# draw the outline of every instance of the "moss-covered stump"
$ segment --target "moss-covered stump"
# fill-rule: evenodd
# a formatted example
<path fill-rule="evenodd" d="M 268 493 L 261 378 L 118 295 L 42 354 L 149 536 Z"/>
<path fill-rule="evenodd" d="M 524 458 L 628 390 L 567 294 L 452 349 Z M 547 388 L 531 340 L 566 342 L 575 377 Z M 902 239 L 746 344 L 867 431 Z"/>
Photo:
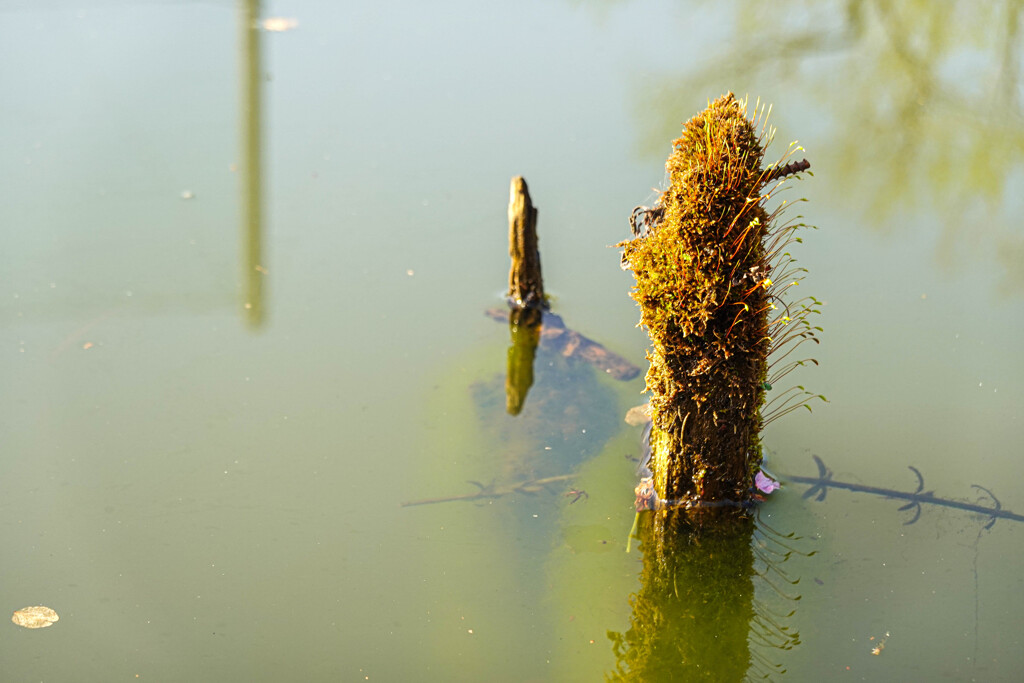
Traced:
<path fill-rule="evenodd" d="M 795 165 L 762 167 L 765 137 L 746 116 L 745 105 L 730 93 L 711 103 L 708 108 L 687 122 L 666 164 L 671 183 L 654 208 L 643 213 L 644 228 L 634 227 L 635 238 L 624 243 L 623 264 L 635 273 L 636 285 L 632 295 L 641 308 L 641 324 L 647 328 L 652 342 L 646 383 L 651 395 L 653 485 L 660 500 L 684 505 L 725 501 L 745 502 L 752 494 L 753 478 L 761 462 L 760 434 L 769 354 L 771 350 L 772 260 L 778 250 L 775 237 L 779 234 L 764 206 L 763 189 L 768 183 L 806 168 L 806 161 Z"/>

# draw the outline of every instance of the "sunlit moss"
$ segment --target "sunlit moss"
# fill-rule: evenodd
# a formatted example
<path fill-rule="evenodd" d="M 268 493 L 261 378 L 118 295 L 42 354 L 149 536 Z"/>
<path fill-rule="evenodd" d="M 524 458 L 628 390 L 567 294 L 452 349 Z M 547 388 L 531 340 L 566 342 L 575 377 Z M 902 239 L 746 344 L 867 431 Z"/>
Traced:
<path fill-rule="evenodd" d="M 773 319 L 772 301 L 781 286 L 771 281 L 772 261 L 778 256 L 780 231 L 771 225 L 778 212 L 769 215 L 764 208 L 764 187 L 779 178 L 778 163 L 762 168 L 765 136 L 746 115 L 746 105 L 730 93 L 709 104 L 708 108 L 687 122 L 668 160 L 669 186 L 660 197 L 647 232 L 624 244 L 624 264 L 634 272 L 637 281 L 632 295 L 641 308 L 641 324 L 647 328 L 652 342 L 646 383 L 651 395 L 651 464 L 656 492 L 663 501 L 746 501 L 761 460 L 761 408 L 768 383 L 768 355 L 780 340 L 771 338 L 781 319 Z"/>

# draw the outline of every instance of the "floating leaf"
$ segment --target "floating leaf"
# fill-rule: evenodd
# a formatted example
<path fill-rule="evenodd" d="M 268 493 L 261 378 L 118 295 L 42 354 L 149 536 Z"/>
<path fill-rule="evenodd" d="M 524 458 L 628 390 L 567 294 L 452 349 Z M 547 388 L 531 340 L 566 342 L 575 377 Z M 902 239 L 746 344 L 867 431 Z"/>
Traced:
<path fill-rule="evenodd" d="M 755 485 L 762 493 L 769 494 L 780 487 L 780 483 L 766 476 L 763 472 L 759 471 L 755 474 Z"/>
<path fill-rule="evenodd" d="M 650 413 L 650 403 L 645 403 L 645 404 L 631 408 L 627 413 L 624 420 L 631 426 L 636 426 L 644 424 L 651 420 Z"/>
<path fill-rule="evenodd" d="M 60 619 L 53 609 L 43 606 L 29 606 L 14 612 L 12 618 L 12 622 L 25 628 L 35 629 L 48 627 Z"/>

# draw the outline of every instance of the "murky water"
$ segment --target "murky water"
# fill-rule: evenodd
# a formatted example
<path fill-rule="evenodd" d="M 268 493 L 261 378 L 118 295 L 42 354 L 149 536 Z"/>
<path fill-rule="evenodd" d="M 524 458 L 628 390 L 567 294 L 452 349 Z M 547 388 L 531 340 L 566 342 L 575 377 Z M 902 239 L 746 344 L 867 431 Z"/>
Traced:
<path fill-rule="evenodd" d="M 624 411 L 641 400 L 642 379 L 617 383 L 582 365 L 541 365 L 534 402 L 574 386 L 577 393 L 523 420 L 522 432 L 499 411 L 508 329 L 484 317 L 506 284 L 507 183 L 523 174 L 536 204 L 547 288 L 566 324 L 641 365 L 646 342 L 613 244 L 627 235 L 629 210 L 652 199 L 679 124 L 728 88 L 773 102 L 778 156 L 798 137 L 815 171 L 787 193 L 817 232 L 807 233 L 796 257 L 812 271 L 801 287 L 825 302 L 819 367 L 791 377 L 831 401 L 771 424 L 764 441 L 774 471 L 814 477 L 816 454 L 842 481 L 903 491 L 917 488 L 914 465 L 937 497 L 992 503 L 976 485 L 992 490 L 1005 509 L 1024 514 L 1019 438 L 1024 397 L 1022 272 L 1020 54 L 1000 19 L 989 26 L 963 3 L 948 12 L 816 5 L 813 16 L 775 15 L 753 3 L 551 2 L 484 7 L 471 3 L 267 3 L 258 16 L 296 19 L 245 43 L 243 7 L 230 2 L 61 2 L 0 6 L 1 351 L 0 612 L 47 604 L 61 621 L 35 632 L 9 624 L 0 645 L 3 680 L 82 681 L 141 680 L 596 680 L 627 668 L 622 644 L 646 630 L 642 605 L 663 604 L 670 615 L 678 595 L 714 595 L 733 611 L 683 632 L 695 645 L 684 666 L 647 658 L 653 677 L 685 679 L 700 669 L 721 681 L 766 675 L 779 680 L 1014 680 L 1021 666 L 1021 524 L 934 505 L 899 511 L 905 501 L 834 489 L 818 502 L 794 482 L 772 496 L 742 544 L 728 546 L 737 573 L 660 594 L 640 551 L 623 552 L 630 527 L 638 430 L 621 422 Z M 726 633 L 740 670 L 700 661 Z M 407 507 L 400 502 L 477 494 L 482 488 L 508 495 Z M 565 474 L 533 492 L 508 488 Z M 247 92 L 260 98 L 259 118 L 241 104 Z"/>

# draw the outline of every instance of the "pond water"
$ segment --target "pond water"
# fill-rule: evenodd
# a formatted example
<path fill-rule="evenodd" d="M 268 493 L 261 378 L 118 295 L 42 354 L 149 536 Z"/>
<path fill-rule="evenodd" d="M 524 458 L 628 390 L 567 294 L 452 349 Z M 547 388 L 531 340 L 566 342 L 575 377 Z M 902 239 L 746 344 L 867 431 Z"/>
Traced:
<path fill-rule="evenodd" d="M 1024 135 L 1018 14 L 977 16 L 966 2 L 892 10 L 857 1 L 770 10 L 752 2 L 530 2 L 489 6 L 466 2 L 96 2 L 7 2 L 0 9 L 0 180 L 2 202 L 0 450 L 0 612 L 46 604 L 61 616 L 52 627 L 32 632 L 9 623 L 0 644 L 3 679 L 44 681 L 407 680 L 591 681 L 617 675 L 638 680 L 1016 680 L 1022 665 L 1024 525 L 937 504 L 899 510 L 908 501 L 835 488 L 820 502 L 784 474 L 814 477 L 816 455 L 842 482 L 912 493 L 919 473 L 937 498 L 976 502 L 1024 513 L 1019 437 L 1024 406 L 1024 236 L 1020 231 Z M 631 208 L 653 202 L 680 124 L 728 89 L 774 104 L 775 158 L 798 138 L 815 173 L 791 184 L 788 197 L 813 226 L 795 255 L 811 271 L 800 287 L 824 302 L 818 366 L 790 377 L 830 400 L 770 424 L 764 439 L 769 466 L 785 480 L 744 536 L 679 551 L 689 584 L 658 594 L 642 547 L 627 554 L 639 429 L 623 423 L 625 410 L 642 401 L 643 378 L 617 382 L 553 354 L 538 357 L 537 382 L 520 419 L 500 410 L 509 330 L 483 314 L 501 302 L 508 270 L 506 210 L 510 177 L 524 175 L 536 205 L 546 285 L 567 325 L 643 367 L 646 342 L 614 244 L 627 236 Z M 622 657 L 625 632 L 659 610 L 677 616 L 680 594 L 721 601 L 721 615 L 674 629 L 693 643 L 686 662 Z M 403 507 L 400 503 L 481 493 L 507 495 Z M 286 20 L 253 32 L 248 14 Z"/>

